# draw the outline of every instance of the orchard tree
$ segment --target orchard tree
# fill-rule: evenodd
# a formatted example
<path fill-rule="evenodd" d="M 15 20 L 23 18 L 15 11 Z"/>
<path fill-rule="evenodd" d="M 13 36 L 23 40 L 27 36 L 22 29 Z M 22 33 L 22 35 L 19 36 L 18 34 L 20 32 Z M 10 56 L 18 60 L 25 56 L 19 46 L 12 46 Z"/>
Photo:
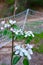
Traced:
<path fill-rule="evenodd" d="M 12 39 L 12 48 L 11 61 L 11 65 L 15 65 L 17 63 L 21 57 L 24 57 L 23 64 L 25 65 L 29 65 L 29 64 L 28 60 L 31 60 L 31 55 L 34 53 L 32 51 L 33 45 L 29 44 L 32 39 L 34 38 L 34 33 L 33 35 L 32 31 L 24 31 L 21 29 L 20 29 L 19 25 L 18 27 L 15 20 L 9 20 L 8 24 L 7 22 L 6 24 L 5 21 L 3 21 L 0 23 L 4 26 L 0 28 L 2 29 L 1 30 L 3 34 L 3 35 L 7 35 L 8 37 Z M 14 41 L 24 41 L 19 43 L 21 44 L 17 44 L 17 42 L 14 46 Z M 14 50 L 13 51 L 13 49 L 14 49 Z"/>
<path fill-rule="evenodd" d="M 11 65 L 15 65 L 20 59 L 22 57 L 24 57 L 23 64 L 24 65 L 29 65 L 29 62 L 27 61 L 31 60 L 31 55 L 34 53 L 32 51 L 33 45 L 29 44 L 32 39 L 34 38 L 34 33 L 33 35 L 32 31 L 24 31 L 16 24 L 16 20 L 13 20 L 9 19 L 7 22 L 7 23 L 4 21 L 1 22 L 1 25 L 3 25 L 1 28 L 1 33 L 2 31 L 3 35 L 7 35 L 8 37 L 12 39 L 12 47 L 11 60 Z M 15 0 L 14 11 L 14 19 L 15 19 L 15 15 L 17 7 L 16 9 L 16 6 L 17 0 Z M 21 44 L 16 44 L 18 43 L 14 44 L 15 41 L 19 41 L 17 42 L 22 41 L 24 41 L 19 43 Z"/>

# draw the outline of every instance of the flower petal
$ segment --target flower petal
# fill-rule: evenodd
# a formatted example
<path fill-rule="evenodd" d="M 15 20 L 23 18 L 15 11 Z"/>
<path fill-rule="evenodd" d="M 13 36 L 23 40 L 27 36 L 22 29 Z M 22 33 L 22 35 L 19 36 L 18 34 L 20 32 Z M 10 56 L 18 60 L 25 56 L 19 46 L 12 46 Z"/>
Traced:
<path fill-rule="evenodd" d="M 15 54 L 19 54 L 19 51 L 16 51 Z"/>
<path fill-rule="evenodd" d="M 33 51 L 30 49 L 28 49 L 28 53 L 31 54 L 33 54 Z"/>
<path fill-rule="evenodd" d="M 12 24 L 13 22 L 13 20 L 9 20 L 9 23 Z"/>
<path fill-rule="evenodd" d="M 15 45 L 15 50 L 20 49 L 20 45 L 16 46 Z"/>
<path fill-rule="evenodd" d="M 1 30 L 4 30 L 4 27 L 1 27 Z"/>
<path fill-rule="evenodd" d="M 28 60 L 31 60 L 31 56 L 28 54 L 27 56 Z"/>
<path fill-rule="evenodd" d="M 13 23 L 14 24 L 17 22 L 14 20 Z"/>
<path fill-rule="evenodd" d="M 5 21 L 2 21 L 1 24 L 4 25 L 5 23 Z"/>
<path fill-rule="evenodd" d="M 20 51 L 20 54 L 18 55 L 23 56 L 23 52 Z"/>
<path fill-rule="evenodd" d="M 9 23 L 12 25 L 16 23 L 15 19 L 13 22 L 13 20 L 9 20 Z"/>

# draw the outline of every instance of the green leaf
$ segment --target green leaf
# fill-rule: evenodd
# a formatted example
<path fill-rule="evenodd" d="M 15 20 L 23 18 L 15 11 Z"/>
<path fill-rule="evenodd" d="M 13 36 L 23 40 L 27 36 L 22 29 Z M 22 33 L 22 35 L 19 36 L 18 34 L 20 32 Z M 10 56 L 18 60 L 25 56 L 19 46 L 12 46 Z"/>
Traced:
<path fill-rule="evenodd" d="M 29 62 L 27 58 L 26 57 L 23 61 L 23 65 L 29 65 Z"/>
<path fill-rule="evenodd" d="M 7 34 L 7 30 L 6 28 L 3 32 L 3 35 L 6 35 Z"/>
<path fill-rule="evenodd" d="M 26 45 L 27 44 L 31 42 L 30 41 L 34 38 L 31 36 L 29 38 L 28 36 L 25 40 Z"/>
<path fill-rule="evenodd" d="M 24 39 L 24 36 L 22 35 L 18 35 L 17 34 L 16 39 L 19 41 Z"/>
<path fill-rule="evenodd" d="M 20 29 L 18 25 L 14 24 L 13 28 L 14 27 L 16 29 Z"/>
<path fill-rule="evenodd" d="M 19 56 L 15 56 L 13 59 L 13 65 L 15 65 L 20 59 L 20 57 Z"/>
<path fill-rule="evenodd" d="M 9 30 L 7 30 L 7 34 L 9 38 L 12 38 L 12 32 Z"/>

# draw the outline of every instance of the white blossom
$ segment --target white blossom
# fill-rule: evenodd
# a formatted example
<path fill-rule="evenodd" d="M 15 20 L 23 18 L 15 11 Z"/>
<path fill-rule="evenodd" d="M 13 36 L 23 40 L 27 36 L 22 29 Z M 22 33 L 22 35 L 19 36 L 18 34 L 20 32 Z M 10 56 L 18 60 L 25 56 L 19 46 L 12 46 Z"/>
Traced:
<path fill-rule="evenodd" d="M 10 31 L 14 32 L 14 29 L 12 28 L 10 28 Z"/>
<path fill-rule="evenodd" d="M 15 53 L 17 56 L 19 54 L 19 50 L 18 49 Z"/>
<path fill-rule="evenodd" d="M 30 49 L 28 49 L 29 54 L 31 54 L 32 56 L 33 52 L 31 49 Z"/>
<path fill-rule="evenodd" d="M 21 29 L 17 29 L 13 28 L 15 29 L 11 28 L 9 29 L 17 35 L 19 34 L 23 35 L 23 31 Z"/>
<path fill-rule="evenodd" d="M 31 60 L 31 57 L 29 53 L 27 56 L 28 60 Z"/>
<path fill-rule="evenodd" d="M 5 28 L 10 27 L 10 24 L 5 24 L 4 26 Z"/>
<path fill-rule="evenodd" d="M 33 47 L 26 48 L 27 46 L 26 44 L 26 47 L 23 47 L 23 45 L 15 45 L 15 54 L 19 55 L 18 54 L 21 56 L 25 56 L 23 55 L 27 56 L 28 59 L 31 60 L 31 56 L 33 53 L 31 48 Z M 29 43 L 29 45 L 30 45 L 30 44 Z"/>
<path fill-rule="evenodd" d="M 23 56 L 23 52 L 21 50 L 19 55 L 22 56 Z"/>
<path fill-rule="evenodd" d="M 4 30 L 4 27 L 1 27 L 1 30 Z"/>
<path fill-rule="evenodd" d="M 33 48 L 34 45 L 28 44 L 27 43 L 26 48 L 26 49 L 30 48 L 29 49 Z"/>
<path fill-rule="evenodd" d="M 15 29 L 15 27 L 12 31 L 17 35 L 19 34 L 23 35 L 23 31 L 20 29 Z"/>
<path fill-rule="evenodd" d="M 33 38 L 34 37 L 34 33 L 33 35 L 32 31 L 25 31 L 25 37 L 31 36 L 31 34 Z"/>
<path fill-rule="evenodd" d="M 16 23 L 15 19 L 13 22 L 13 20 L 9 20 L 9 23 L 12 25 Z"/>
<path fill-rule="evenodd" d="M 16 51 L 17 50 L 21 48 L 20 45 L 16 45 L 18 46 L 15 46 Z"/>
<path fill-rule="evenodd" d="M 1 21 L 1 24 L 4 25 L 5 23 L 5 21 Z"/>
<path fill-rule="evenodd" d="M 18 35 L 18 31 L 16 31 L 15 34 Z"/>
<path fill-rule="evenodd" d="M 21 29 L 17 32 L 21 32 L 19 33 L 23 35 L 23 31 Z"/>
<path fill-rule="evenodd" d="M 16 22 L 16 20 L 14 20 L 13 23 L 14 25 Z"/>

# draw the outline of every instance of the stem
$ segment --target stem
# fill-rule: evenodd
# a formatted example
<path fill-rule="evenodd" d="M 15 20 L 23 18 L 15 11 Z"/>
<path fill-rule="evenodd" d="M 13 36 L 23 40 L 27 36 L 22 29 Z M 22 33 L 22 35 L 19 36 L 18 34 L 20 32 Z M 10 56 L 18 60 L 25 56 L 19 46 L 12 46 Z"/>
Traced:
<path fill-rule="evenodd" d="M 14 40 L 14 33 L 12 31 L 12 50 L 11 61 L 11 65 L 14 65 L 12 64 L 13 58 L 13 52 Z"/>
<path fill-rule="evenodd" d="M 12 31 L 12 50 L 11 61 L 11 65 L 13 65 L 13 62 L 12 64 L 13 60 L 13 52 L 14 40 L 14 33 Z M 16 9 L 17 0 L 15 0 L 14 11 L 14 16 L 16 12 L 16 11 L 15 7 Z M 15 15 L 14 18 L 15 20 Z"/>

